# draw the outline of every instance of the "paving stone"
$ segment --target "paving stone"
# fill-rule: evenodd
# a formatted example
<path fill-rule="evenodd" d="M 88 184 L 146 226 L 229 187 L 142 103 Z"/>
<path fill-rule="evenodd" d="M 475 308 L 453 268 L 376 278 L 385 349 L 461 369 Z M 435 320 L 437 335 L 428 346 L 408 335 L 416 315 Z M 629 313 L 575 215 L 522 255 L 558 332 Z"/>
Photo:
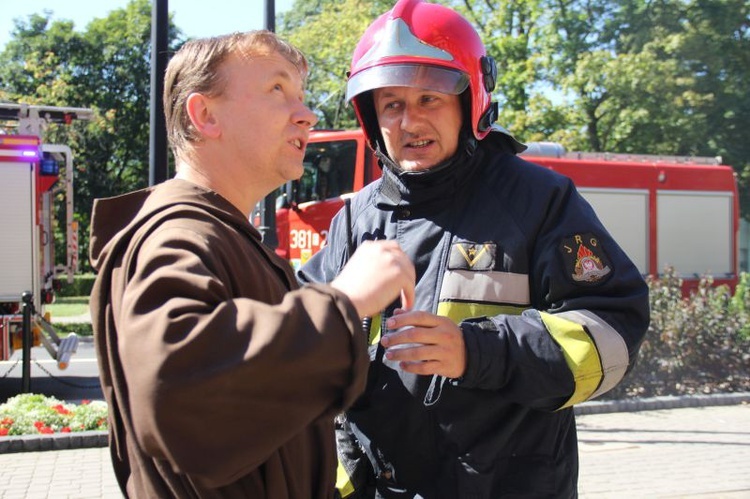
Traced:
<path fill-rule="evenodd" d="M 623 401 L 607 404 L 590 402 L 576 408 L 580 461 L 579 495 L 581 499 L 657 498 L 726 499 L 750 499 L 750 394 L 728 394 L 720 397 L 699 396 L 689 400 L 679 397 L 661 398 L 657 400 Z M 82 498 L 122 499 L 111 465 L 105 435 L 102 431 L 70 439 L 71 449 L 55 448 L 63 444 L 15 437 L 13 442 L 0 440 L 0 499 L 31 498 L 77 499 Z M 6 449 L 25 444 L 23 451 Z"/>

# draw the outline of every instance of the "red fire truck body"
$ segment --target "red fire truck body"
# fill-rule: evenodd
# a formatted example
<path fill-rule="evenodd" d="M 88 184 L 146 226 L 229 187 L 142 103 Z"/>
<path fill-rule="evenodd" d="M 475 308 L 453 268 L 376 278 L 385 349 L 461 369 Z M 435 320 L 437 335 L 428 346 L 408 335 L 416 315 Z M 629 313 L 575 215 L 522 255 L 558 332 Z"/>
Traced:
<path fill-rule="evenodd" d="M 685 294 L 696 287 L 701 277 L 710 275 L 716 284 L 727 284 L 733 290 L 738 278 L 738 242 L 739 220 L 738 194 L 734 170 L 716 158 L 681 157 L 567 152 L 558 144 L 533 142 L 522 156 L 529 161 L 547 167 L 571 178 L 579 191 L 591 204 L 604 224 L 644 275 L 659 275 L 667 267 L 673 267 L 682 280 Z M 380 176 L 380 169 L 360 130 L 343 131 L 313 131 L 304 161 L 305 173 L 299 181 L 287 183 L 277 200 L 276 227 L 279 244 L 276 251 L 296 268 L 324 246 L 332 217 L 343 206 L 345 198 Z"/>
<path fill-rule="evenodd" d="M 305 173 L 299 181 L 288 183 L 277 200 L 276 227 L 278 241 L 277 254 L 289 260 L 296 269 L 325 245 L 329 227 L 331 220 L 343 205 L 345 197 L 352 195 L 380 176 L 381 171 L 371 150 L 367 147 L 363 134 L 358 130 L 351 131 L 314 131 L 311 135 L 304 162 Z M 322 176 L 336 174 L 339 189 L 329 189 L 326 193 L 322 186 Z M 331 158 L 332 171 L 324 172 L 320 169 L 320 160 L 325 157 Z"/>
<path fill-rule="evenodd" d="M 738 278 L 739 202 L 734 170 L 713 158 L 686 158 L 637 155 L 613 155 L 585 153 L 566 153 L 560 158 L 533 156 L 525 158 L 559 172 L 571 178 L 583 196 L 590 202 L 605 225 L 644 275 L 659 275 L 667 267 L 673 267 L 683 280 L 685 293 L 695 288 L 702 276 L 711 276 L 716 284 L 727 284 L 733 290 Z"/>

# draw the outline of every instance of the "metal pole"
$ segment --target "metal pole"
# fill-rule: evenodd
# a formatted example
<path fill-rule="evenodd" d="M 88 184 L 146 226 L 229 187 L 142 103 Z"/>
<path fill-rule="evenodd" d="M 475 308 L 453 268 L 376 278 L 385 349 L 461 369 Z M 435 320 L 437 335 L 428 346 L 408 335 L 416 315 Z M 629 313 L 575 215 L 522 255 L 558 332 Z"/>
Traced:
<path fill-rule="evenodd" d="M 31 324 L 31 320 L 33 305 L 33 297 L 32 293 L 27 291 L 22 294 L 22 299 L 23 303 L 22 310 L 22 387 L 22 393 L 30 393 L 31 389 L 30 385 L 31 377 L 31 351 L 33 340 L 33 336 Z"/>
<path fill-rule="evenodd" d="M 265 29 L 275 32 L 275 0 L 266 0 L 265 3 L 264 15 L 265 21 Z"/>
<path fill-rule="evenodd" d="M 152 5 L 151 44 L 151 78 L 150 101 L 150 156 L 149 185 L 154 185 L 162 182 L 167 179 L 168 165 L 166 130 L 162 97 L 164 86 L 164 77 L 168 59 L 168 30 L 169 26 L 168 9 L 168 0 L 155 0 Z"/>
<path fill-rule="evenodd" d="M 260 227 L 257 228 L 261 234 L 264 244 L 274 249 L 278 247 L 278 238 L 276 232 L 275 201 L 275 192 L 266 196 L 259 204 L 259 209 Z M 266 0 L 264 6 L 265 29 L 275 32 L 275 7 L 274 0 Z"/>

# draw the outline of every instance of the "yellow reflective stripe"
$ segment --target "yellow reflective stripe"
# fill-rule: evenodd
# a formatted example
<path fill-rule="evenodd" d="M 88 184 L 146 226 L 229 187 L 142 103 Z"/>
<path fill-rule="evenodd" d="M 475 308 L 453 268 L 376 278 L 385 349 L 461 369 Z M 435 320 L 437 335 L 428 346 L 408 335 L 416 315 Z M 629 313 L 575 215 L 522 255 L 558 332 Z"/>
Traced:
<path fill-rule="evenodd" d="M 354 492 L 354 487 L 346 470 L 340 461 L 338 463 L 336 479 L 336 488 L 339 492 L 342 498 L 346 497 L 350 495 Z"/>
<path fill-rule="evenodd" d="M 575 322 L 584 325 L 594 340 L 601 360 L 603 375 L 603 379 L 600 385 L 590 398 L 595 398 L 612 389 L 623 379 L 629 364 L 629 355 L 626 343 L 620 334 L 611 326 L 593 312 L 586 310 L 577 310 L 560 313 L 558 316 Z"/>
<path fill-rule="evenodd" d="M 541 318 L 546 328 L 561 348 L 575 381 L 575 389 L 573 395 L 560 409 L 588 400 L 600 384 L 603 375 L 600 358 L 594 342 L 582 325 L 548 313 L 540 312 Z"/>
<path fill-rule="evenodd" d="M 502 314 L 511 315 L 519 315 L 527 308 L 505 305 L 446 301 L 439 303 L 437 310 L 437 315 L 448 317 L 457 324 L 469 318 L 482 317 L 490 317 Z"/>
<path fill-rule="evenodd" d="M 460 300 L 471 302 L 503 303 L 517 305 L 528 305 L 530 301 L 528 275 L 524 274 L 494 271 L 481 271 L 451 270 L 444 273 L 439 297 L 440 301 L 451 300 Z"/>
<path fill-rule="evenodd" d="M 378 343 L 380 339 L 381 335 L 381 315 L 379 314 L 371 318 L 371 324 L 370 329 L 368 333 L 368 337 L 369 345 L 374 345 Z"/>

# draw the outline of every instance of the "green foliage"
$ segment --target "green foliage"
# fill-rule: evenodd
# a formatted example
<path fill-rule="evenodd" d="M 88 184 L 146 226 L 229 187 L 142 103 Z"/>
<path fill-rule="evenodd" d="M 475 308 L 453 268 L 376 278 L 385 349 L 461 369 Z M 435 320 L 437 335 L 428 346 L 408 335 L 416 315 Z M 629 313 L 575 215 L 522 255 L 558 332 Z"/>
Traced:
<path fill-rule="evenodd" d="M 730 301 L 729 306 L 729 313 L 734 317 L 744 319 L 739 319 L 738 329 L 739 335 L 744 341 L 750 342 L 750 273 L 742 273 L 734 295 Z"/>
<path fill-rule="evenodd" d="M 37 394 L 21 394 L 10 398 L 4 403 L 0 405 L 0 438 L 7 436 L 60 433 L 98 430 L 99 431 L 107 430 L 107 403 L 102 401 L 84 401 L 80 405 L 65 403 L 55 398 Z"/>
<path fill-rule="evenodd" d="M 86 273 L 84 274 L 75 274 L 73 283 L 64 282 L 62 288 L 57 294 L 58 297 L 87 297 L 90 295 L 96 276 L 94 273 Z"/>
<path fill-rule="evenodd" d="M 694 91 L 705 98 L 695 110 L 704 117 L 704 136 L 697 146 L 701 155 L 720 155 L 726 164 L 732 165 L 740 174 L 740 185 L 741 211 L 746 219 L 750 220 L 750 142 L 746 138 L 750 123 L 750 94 L 747 90 L 750 79 L 750 3 L 745 0 L 691 0 L 685 7 L 681 16 L 683 28 L 676 52 L 685 71 L 694 76 L 696 80 Z"/>
<path fill-rule="evenodd" d="M 720 391 L 742 391 L 750 388 L 750 301 L 748 301 L 750 276 L 743 274 L 733 297 L 726 286 L 714 286 L 710 278 L 701 279 L 698 289 L 683 299 L 681 291 L 682 282 L 672 269 L 667 269 L 661 278 L 649 278 L 651 315 L 651 322 L 634 368 L 622 384 L 603 397 L 615 399 L 636 396 L 674 395 Z"/>
<path fill-rule="evenodd" d="M 394 2 L 380 0 L 365 2 L 359 0 L 325 1 L 298 0 L 291 11 L 281 16 L 279 34 L 303 50 L 307 55 L 310 65 L 310 74 L 308 80 L 308 94 L 306 99 L 308 106 L 318 114 L 320 121 L 317 128 L 353 128 L 357 124 L 352 107 L 345 102 L 346 82 L 346 74 L 349 69 L 354 48 L 367 27 L 376 17 L 392 6 Z"/>
<path fill-rule="evenodd" d="M 93 330 L 91 322 L 65 322 L 61 323 L 55 323 L 54 326 L 57 334 L 63 337 L 71 333 L 75 333 L 78 337 L 89 337 L 93 336 Z"/>
<path fill-rule="evenodd" d="M 480 0 L 463 0 L 461 1 L 443 2 L 457 10 L 473 24 L 483 40 L 488 53 L 494 57 L 498 66 L 498 80 L 495 92 L 504 113 L 526 112 L 535 96 L 533 83 L 541 78 L 541 47 L 535 39 L 544 14 L 543 0 L 523 0 L 491 2 Z"/>
<path fill-rule="evenodd" d="M 571 150 L 718 156 L 737 170 L 742 214 L 750 221 L 750 142 L 745 137 L 750 125 L 750 3 L 742 0 L 667 0 L 659 3 L 642 0 L 493 0 L 438 0 L 462 13 L 476 27 L 499 68 L 498 84 L 493 97 L 500 103 L 500 122 L 523 140 L 554 140 Z M 92 108 L 96 116 L 92 122 L 50 126 L 45 141 L 70 145 L 74 152 L 75 219 L 79 225 L 79 260 L 82 271 L 89 271 L 88 253 L 90 216 L 93 198 L 120 194 L 147 185 L 148 177 L 151 30 L 151 5 L 148 0 L 135 0 L 80 29 L 70 21 L 52 21 L 49 10 L 16 21 L 12 37 L 0 54 L 0 98 L 5 101 Z M 279 33 L 300 47 L 308 56 L 311 64 L 307 101 L 320 117 L 319 128 L 348 128 L 356 126 L 352 108 L 343 101 L 346 77 L 354 47 L 370 22 L 393 6 L 395 0 L 296 0 L 291 10 L 279 16 Z M 65 258 L 64 221 L 60 220 L 54 237 L 59 264 Z M 185 40 L 179 29 L 170 23 L 170 52 Z"/>

